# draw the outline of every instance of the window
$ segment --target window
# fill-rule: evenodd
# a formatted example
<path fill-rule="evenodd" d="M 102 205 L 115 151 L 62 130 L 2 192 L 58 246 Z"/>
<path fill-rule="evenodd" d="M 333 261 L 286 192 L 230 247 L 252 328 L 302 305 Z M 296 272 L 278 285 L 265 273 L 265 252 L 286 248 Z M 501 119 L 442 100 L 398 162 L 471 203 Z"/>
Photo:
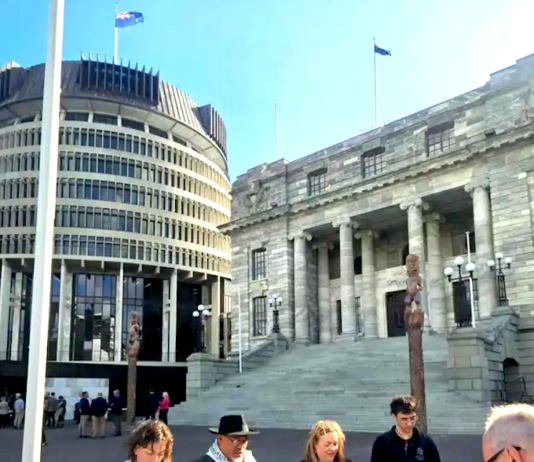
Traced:
<path fill-rule="evenodd" d="M 383 158 L 383 154 L 385 151 L 385 147 L 379 147 L 368 151 L 362 154 L 362 178 L 368 178 L 377 175 L 382 174 L 385 168 Z"/>
<path fill-rule="evenodd" d="M 254 250 L 252 255 L 253 259 L 253 280 L 266 279 L 266 250 L 264 249 Z"/>
<path fill-rule="evenodd" d="M 328 169 L 324 168 L 311 173 L 308 176 L 308 185 L 309 195 L 311 196 L 322 193 L 326 191 L 326 176 L 327 170 Z"/>
<path fill-rule="evenodd" d="M 262 336 L 267 335 L 267 322 L 266 297 L 257 297 L 253 299 L 253 336 Z"/>
<path fill-rule="evenodd" d="M 99 123 L 113 125 L 118 125 L 118 120 L 117 116 L 110 115 L 104 114 L 99 114 L 95 113 L 93 117 L 93 122 L 95 123 Z"/>
<path fill-rule="evenodd" d="M 342 324 L 342 307 L 341 300 L 337 300 L 336 303 L 336 309 L 337 329 L 337 335 L 341 335 L 343 331 Z"/>
<path fill-rule="evenodd" d="M 168 138 L 167 133 L 166 131 L 159 129 L 153 126 L 149 125 L 149 132 L 154 135 L 167 139 Z"/>
<path fill-rule="evenodd" d="M 446 124 L 429 129 L 427 133 L 427 138 L 428 156 L 449 152 L 455 146 L 454 129 L 454 123 L 451 122 Z"/>
<path fill-rule="evenodd" d="M 65 120 L 68 121 L 88 121 L 89 115 L 88 113 L 84 112 L 66 112 L 65 115 Z"/>
<path fill-rule="evenodd" d="M 145 128 L 144 123 L 123 117 L 122 120 L 122 127 L 130 128 L 133 129 L 141 131 L 145 131 Z"/>
<path fill-rule="evenodd" d="M 174 142 L 185 146 L 187 145 L 185 140 L 184 140 L 177 136 L 173 134 L 172 137 Z"/>

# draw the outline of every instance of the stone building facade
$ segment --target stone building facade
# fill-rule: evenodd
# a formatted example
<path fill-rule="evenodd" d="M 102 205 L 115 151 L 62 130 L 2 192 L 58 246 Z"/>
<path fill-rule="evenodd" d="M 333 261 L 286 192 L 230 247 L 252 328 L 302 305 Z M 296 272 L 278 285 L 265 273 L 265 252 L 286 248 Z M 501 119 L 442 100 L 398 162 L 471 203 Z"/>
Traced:
<path fill-rule="evenodd" d="M 515 65 L 492 74 L 485 86 L 294 161 L 281 160 L 257 166 L 237 178 L 232 189 L 232 220 L 219 228 L 232 238 L 232 350 L 237 350 L 240 318 L 243 350 L 251 350 L 263 343 L 273 327 L 273 309 L 278 308 L 281 333 L 293 342 L 319 343 L 350 339 L 404 335 L 402 315 L 406 276 L 404 262 L 407 253 L 419 255 L 424 283 L 423 301 L 427 330 L 444 335 L 472 324 L 472 309 L 477 323 L 488 321 L 505 306 L 525 321 L 534 316 L 534 242 L 532 237 L 534 221 L 534 54 L 517 61 Z M 502 252 L 506 289 L 497 286 L 496 271 L 487 265 L 490 260 L 498 266 L 497 254 Z M 470 258 L 475 265 L 472 291 L 465 267 Z M 462 278 L 459 282 L 455 257 L 463 257 Z M 450 283 L 444 274 L 445 266 L 455 269 Z M 504 263 L 506 256 L 513 259 L 509 270 Z"/>
<path fill-rule="evenodd" d="M 200 106 L 187 95 L 151 71 L 84 58 L 62 63 L 59 163 L 53 263 L 53 280 L 40 283 L 52 283 L 48 357 L 50 378 L 85 380 L 104 380 L 126 392 L 126 346 L 129 314 L 135 310 L 141 318 L 140 392 L 155 384 L 154 377 L 173 384 L 175 401 L 185 394 L 186 358 L 205 344 L 214 355 L 219 355 L 221 332 L 224 328 L 224 285 L 230 274 L 230 240 L 216 228 L 228 221 L 230 214 L 230 190 L 225 125 L 212 105 Z M 42 97 L 45 65 L 24 69 L 12 63 L 0 69 L 0 388 L 3 393 L 6 380 L 24 379 L 28 353 L 32 287 L 38 279 L 33 270 L 40 149 Z M 193 314 L 203 302 L 211 317 L 194 318 Z M 205 325 L 202 341 L 200 322 Z"/>

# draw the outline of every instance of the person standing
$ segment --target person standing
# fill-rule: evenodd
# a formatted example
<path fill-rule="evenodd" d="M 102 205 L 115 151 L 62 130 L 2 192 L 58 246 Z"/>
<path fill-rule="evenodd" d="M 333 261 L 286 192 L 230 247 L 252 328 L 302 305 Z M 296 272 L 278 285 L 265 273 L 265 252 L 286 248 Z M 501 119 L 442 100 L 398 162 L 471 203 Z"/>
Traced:
<path fill-rule="evenodd" d="M 260 433 L 249 428 L 243 416 L 239 415 L 227 415 L 220 418 L 219 428 L 209 428 L 209 432 L 216 435 L 216 439 L 205 455 L 192 462 L 229 462 L 233 461 L 246 462 L 255 462 L 255 459 L 251 451 L 247 449 L 250 435 L 256 435 Z"/>
<path fill-rule="evenodd" d="M 345 436 L 341 428 L 337 422 L 333 421 L 318 421 L 309 433 L 307 443 L 304 452 L 304 458 L 302 462 L 352 462 L 344 457 L 344 452 Z"/>
<path fill-rule="evenodd" d="M 120 394 L 119 390 L 115 390 L 113 394 L 114 395 L 110 404 L 110 416 L 113 423 L 115 427 L 115 432 L 114 436 L 121 436 L 122 416 L 124 405 L 124 400 Z"/>
<path fill-rule="evenodd" d="M 159 401 L 157 396 L 153 388 L 151 388 L 147 397 L 146 402 L 146 420 L 153 420 L 155 419 L 157 410 L 159 405 Z"/>
<path fill-rule="evenodd" d="M 59 402 L 53 391 L 48 397 L 48 401 L 47 416 L 48 427 L 52 429 L 56 427 L 56 414 L 59 408 Z"/>
<path fill-rule="evenodd" d="M 83 392 L 80 392 L 77 397 L 75 402 L 74 415 L 74 419 L 77 424 L 80 424 L 80 419 L 79 404 L 83 396 Z"/>
<path fill-rule="evenodd" d="M 63 428 L 64 424 L 64 421 L 66 413 L 66 407 L 67 403 L 64 397 L 63 396 L 59 396 L 58 401 L 58 409 L 56 413 L 55 420 L 56 418 L 56 426 L 59 428 Z"/>
<path fill-rule="evenodd" d="M 487 418 L 485 427 L 485 431 L 482 442 L 482 449 L 484 461 L 489 462 L 503 462 L 507 461 L 528 462 L 534 462 L 534 406 L 528 404 L 517 403 L 508 405 L 498 406 L 493 408 Z"/>
<path fill-rule="evenodd" d="M 0 399 L 0 428 L 7 428 L 8 426 L 9 412 L 9 405 L 5 397 L 2 396 Z"/>
<path fill-rule="evenodd" d="M 88 432 L 88 423 L 90 419 L 91 414 L 90 405 L 87 392 L 83 392 L 79 404 L 80 421 L 79 426 L 79 438 L 85 438 L 89 437 Z"/>
<path fill-rule="evenodd" d="M 44 398 L 43 409 L 43 416 L 42 437 L 42 445 L 43 447 L 47 445 L 48 444 L 47 439 L 45 433 L 45 423 L 48 418 L 49 395 L 48 393 L 47 393 L 46 393 Z"/>
<path fill-rule="evenodd" d="M 159 404 L 159 419 L 167 425 L 168 425 L 167 418 L 169 410 L 170 404 L 169 396 L 167 392 L 163 392 L 162 395 L 162 399 Z"/>
<path fill-rule="evenodd" d="M 386 461 L 391 462 L 417 462 L 421 461 L 430 462 L 440 462 L 440 458 L 438 450 L 435 444 L 431 438 L 418 431 L 415 425 L 417 421 L 416 406 L 416 399 L 412 396 L 405 395 L 395 397 L 390 404 L 391 415 L 395 421 L 395 425 L 387 432 L 379 436 L 375 441 L 372 449 L 371 462 L 382 462 Z"/>
<path fill-rule="evenodd" d="M 93 400 L 91 404 L 91 410 L 93 426 L 93 438 L 97 438 L 97 434 L 99 433 L 101 438 L 105 438 L 105 429 L 106 421 L 105 417 L 108 407 L 107 401 L 103 397 L 103 393 L 99 392 L 96 399 Z"/>
<path fill-rule="evenodd" d="M 19 429 L 23 428 L 24 417 L 25 411 L 25 404 L 23 399 L 22 398 L 20 393 L 15 394 L 15 401 L 14 405 L 15 415 L 14 427 Z"/>

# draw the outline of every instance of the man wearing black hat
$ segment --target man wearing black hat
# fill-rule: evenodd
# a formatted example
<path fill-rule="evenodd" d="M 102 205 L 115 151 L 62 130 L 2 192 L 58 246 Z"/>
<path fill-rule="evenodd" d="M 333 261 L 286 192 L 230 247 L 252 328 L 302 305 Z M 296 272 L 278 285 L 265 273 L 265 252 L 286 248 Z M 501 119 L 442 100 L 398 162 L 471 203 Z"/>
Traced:
<path fill-rule="evenodd" d="M 251 451 L 247 450 L 248 440 L 248 436 L 259 434 L 259 432 L 249 428 L 243 416 L 237 415 L 228 415 L 222 417 L 218 428 L 208 428 L 211 433 L 218 436 L 206 454 L 193 462 L 256 462 L 254 457 Z"/>

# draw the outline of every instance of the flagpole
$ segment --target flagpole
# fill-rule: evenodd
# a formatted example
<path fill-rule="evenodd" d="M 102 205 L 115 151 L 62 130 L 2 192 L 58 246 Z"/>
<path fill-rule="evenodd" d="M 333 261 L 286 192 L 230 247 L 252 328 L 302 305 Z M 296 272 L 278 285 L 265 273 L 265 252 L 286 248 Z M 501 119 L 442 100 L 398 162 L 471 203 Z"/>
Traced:
<path fill-rule="evenodd" d="M 375 117 L 375 126 L 378 126 L 378 112 L 377 93 L 377 74 L 376 57 L 376 53 L 375 49 L 376 43 L 375 38 L 373 38 L 373 46 L 374 68 L 374 95 Z"/>
<path fill-rule="evenodd" d="M 118 22 L 117 18 L 118 10 L 118 2 L 116 2 L 116 10 L 115 29 L 115 37 L 114 56 L 114 64 L 117 64 L 118 54 Z"/>
<path fill-rule="evenodd" d="M 277 127 L 277 103 L 275 103 L 275 115 L 274 113 L 275 119 L 275 150 L 276 160 L 280 159 L 279 158 L 278 153 L 278 146 Z"/>
<path fill-rule="evenodd" d="M 33 274 L 38 276 L 41 283 L 34 283 L 31 307 L 31 324 L 28 357 L 26 410 L 22 454 L 22 462 L 39 462 L 41 458 L 43 427 L 43 411 L 46 376 L 48 334 L 50 310 L 51 269 L 53 254 L 54 220 L 56 201 L 60 99 L 61 89 L 63 33 L 64 23 L 64 0 L 50 0 L 49 23 L 42 109 L 42 141 L 41 145 L 37 210 L 36 239 Z"/>

